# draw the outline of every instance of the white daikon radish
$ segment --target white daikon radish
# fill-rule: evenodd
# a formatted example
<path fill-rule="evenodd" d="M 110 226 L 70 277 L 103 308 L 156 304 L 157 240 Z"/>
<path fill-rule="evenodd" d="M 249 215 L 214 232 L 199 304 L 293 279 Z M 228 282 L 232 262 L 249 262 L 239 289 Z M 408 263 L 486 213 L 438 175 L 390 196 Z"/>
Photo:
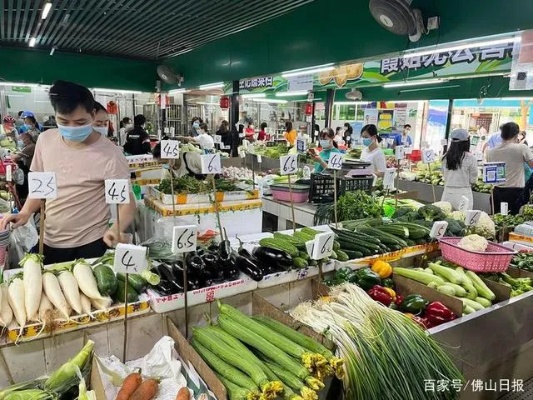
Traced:
<path fill-rule="evenodd" d="M 13 318 L 13 313 L 11 308 L 9 304 L 8 294 L 8 290 L 7 285 L 0 285 L 0 292 L 2 299 L 0 310 L 0 325 L 5 327 L 9 326 Z"/>
<path fill-rule="evenodd" d="M 107 311 L 109 307 L 110 307 L 112 303 L 112 299 L 110 297 L 104 296 L 105 297 L 100 296 L 99 298 L 95 299 L 91 299 L 91 302 L 93 306 L 96 310 Z"/>
<path fill-rule="evenodd" d="M 23 278 L 25 302 L 25 310 L 28 318 L 36 316 L 38 312 L 42 293 L 42 271 L 41 256 L 34 254 L 27 254 L 21 262 L 23 266 Z"/>
<path fill-rule="evenodd" d="M 26 321 L 25 301 L 24 290 L 24 284 L 21 278 L 15 278 L 11 283 L 8 288 L 8 293 L 9 303 L 13 312 L 15 319 L 19 325 L 21 329 L 25 327 Z"/>
<path fill-rule="evenodd" d="M 45 323 L 45 322 L 47 318 L 47 313 L 48 313 L 53 310 L 53 306 L 48 298 L 44 292 L 41 297 L 41 300 L 39 308 L 39 321 Z"/>
<path fill-rule="evenodd" d="M 92 268 L 89 264 L 82 260 L 75 265 L 73 269 L 73 273 L 78 283 L 78 285 L 82 293 L 84 293 L 88 298 L 93 299 L 99 299 L 102 297 L 98 289 L 97 284 L 96 278 L 94 276 Z"/>
<path fill-rule="evenodd" d="M 82 293 L 80 293 L 80 297 L 83 315 L 84 313 L 92 318 L 94 318 L 91 311 L 92 310 L 91 301 L 89 298 Z"/>
<path fill-rule="evenodd" d="M 77 281 L 73 274 L 69 271 L 64 271 L 59 274 L 58 280 L 65 297 L 69 305 L 77 314 L 81 314 L 82 308 L 80 294 Z"/>
<path fill-rule="evenodd" d="M 42 277 L 43 281 L 43 288 L 45 293 L 49 300 L 53 305 L 60 313 L 63 316 L 68 320 L 70 320 L 69 316 L 68 305 L 66 300 L 64 296 L 57 278 L 53 273 L 49 272 L 45 272 Z"/>

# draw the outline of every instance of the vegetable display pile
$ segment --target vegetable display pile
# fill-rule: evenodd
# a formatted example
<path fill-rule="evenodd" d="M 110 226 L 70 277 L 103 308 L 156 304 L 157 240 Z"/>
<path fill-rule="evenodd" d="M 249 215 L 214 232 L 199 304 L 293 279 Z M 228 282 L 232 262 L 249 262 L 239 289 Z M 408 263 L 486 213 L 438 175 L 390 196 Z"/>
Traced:
<path fill-rule="evenodd" d="M 351 220 L 365 218 L 374 218 L 382 215 L 382 209 L 381 204 L 376 199 L 362 191 L 355 191 L 351 192 L 347 192 L 338 198 L 337 205 L 337 217 L 338 221 Z M 335 221 L 333 204 L 320 204 L 317 208 L 314 221 L 315 225 L 319 225 Z"/>
<path fill-rule="evenodd" d="M 424 379 L 441 379 L 462 381 L 463 377 L 448 356 L 433 339 L 422 330 L 408 317 L 376 302 L 361 288 L 350 284 L 344 284 L 330 289 L 330 295 L 313 303 L 302 303 L 289 313 L 293 318 L 308 325 L 317 332 L 324 334 L 337 345 L 339 355 L 345 362 L 344 393 L 346 399 L 458 399 L 460 393 L 450 386 L 440 393 L 425 391 Z"/>
<path fill-rule="evenodd" d="M 470 314 L 491 306 L 496 297 L 479 276 L 473 272 L 447 262 L 437 261 L 428 263 L 428 268 L 403 268 L 397 267 L 392 270 L 396 274 L 411 279 L 435 289 L 444 294 L 455 297 L 462 301 L 463 305 L 463 314 Z"/>
<path fill-rule="evenodd" d="M 94 345 L 94 341 L 88 340 L 80 352 L 47 377 L 13 385 L 0 390 L 0 399 L 7 400 L 46 400 L 69 399 L 78 399 L 83 400 L 96 399 L 94 392 L 87 392 L 85 385 L 84 379 L 90 375 Z"/>
<path fill-rule="evenodd" d="M 515 297 L 521 295 L 525 293 L 533 290 L 533 279 L 528 277 L 526 278 L 514 278 L 506 273 L 499 273 L 495 274 L 484 274 L 483 276 L 487 279 L 494 281 L 511 288 L 511 297 Z"/>
<path fill-rule="evenodd" d="M 173 181 L 175 194 L 183 193 L 188 194 L 203 194 L 212 192 L 212 185 L 210 181 L 202 181 L 190 176 L 184 176 L 179 178 L 175 178 Z M 218 192 L 231 191 L 235 191 L 239 190 L 236 180 L 224 179 L 215 179 L 215 185 Z M 172 194 L 170 179 L 163 179 L 157 187 L 157 190 L 165 194 Z"/>
<path fill-rule="evenodd" d="M 341 377 L 343 373 L 343 361 L 333 355 L 331 351 L 310 338 L 276 321 L 264 316 L 249 317 L 229 305 L 219 303 L 218 325 L 194 329 L 192 345 L 199 354 L 216 373 L 226 387 L 230 399 L 242 399 L 257 400 L 261 399 L 318 400 L 317 392 L 324 387 L 324 379 L 336 373 Z"/>
<path fill-rule="evenodd" d="M 124 380 L 120 390 L 115 400 L 150 400 L 154 398 L 158 392 L 159 382 L 155 379 L 143 379 L 141 374 L 139 372 L 135 372 L 128 375 Z M 189 392 L 187 388 L 183 388 L 186 393 L 185 399 L 189 399 Z"/>
<path fill-rule="evenodd" d="M 512 260 L 510 266 L 521 269 L 526 271 L 533 272 L 533 253 L 518 253 Z"/>

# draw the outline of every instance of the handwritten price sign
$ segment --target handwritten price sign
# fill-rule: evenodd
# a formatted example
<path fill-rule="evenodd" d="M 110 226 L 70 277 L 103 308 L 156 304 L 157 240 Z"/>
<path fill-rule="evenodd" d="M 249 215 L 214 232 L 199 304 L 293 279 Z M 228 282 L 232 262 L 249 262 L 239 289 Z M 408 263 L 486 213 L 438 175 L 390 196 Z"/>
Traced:
<path fill-rule="evenodd" d="M 297 161 L 297 155 L 293 154 L 289 155 L 288 155 L 280 157 L 280 174 L 283 175 L 289 175 L 294 174 L 296 173 L 298 168 Z"/>
<path fill-rule="evenodd" d="M 394 168 L 387 168 L 384 173 L 383 182 L 383 187 L 386 189 L 392 189 L 394 185 L 394 179 L 396 171 Z"/>
<path fill-rule="evenodd" d="M 192 252 L 196 250 L 197 244 L 197 225 L 188 225 L 186 226 L 177 226 L 173 228 L 172 251 L 175 254 L 181 253 Z"/>
<path fill-rule="evenodd" d="M 423 157 L 423 162 L 428 164 L 433 162 L 435 158 L 435 154 L 433 150 L 434 149 L 425 149 L 422 151 Z"/>
<path fill-rule="evenodd" d="M 467 210 L 466 212 L 466 216 L 465 223 L 467 226 L 471 226 L 476 224 L 478 222 L 481 215 L 481 211 L 477 210 Z"/>
<path fill-rule="evenodd" d="M 333 245 L 335 233 L 331 232 L 327 232 L 320 234 L 316 235 L 314 241 L 307 242 L 306 245 L 309 254 L 312 259 L 316 260 L 320 260 L 328 257 L 332 255 L 333 249 Z"/>
<path fill-rule="evenodd" d="M 430 237 L 434 239 L 438 239 L 442 238 L 445 234 L 448 227 L 448 222 L 444 221 L 436 221 L 433 225 L 431 230 L 430 233 Z"/>
<path fill-rule="evenodd" d="M 462 196 L 461 199 L 460 205 L 458 210 L 462 212 L 466 212 L 470 206 L 470 202 L 468 198 L 466 196 Z"/>
<path fill-rule="evenodd" d="M 119 243 L 116 248 L 114 262 L 114 268 L 116 272 L 127 273 L 139 273 L 146 268 L 147 264 L 146 254 L 147 256 L 147 248 L 143 246 L 137 246 L 130 244 Z"/>
<path fill-rule="evenodd" d="M 405 147 L 401 145 L 395 147 L 395 156 L 396 160 L 403 160 L 405 157 Z"/>
<path fill-rule="evenodd" d="M 331 153 L 328 162 L 328 169 L 339 170 L 343 169 L 342 168 L 343 160 L 343 155 L 339 153 Z"/>
<path fill-rule="evenodd" d="M 164 159 L 178 159 L 179 157 L 179 141 L 177 140 L 162 140 L 161 143 L 161 158 Z"/>
<path fill-rule="evenodd" d="M 28 175 L 28 182 L 29 192 L 28 197 L 34 199 L 55 199 L 57 196 L 57 185 L 56 176 L 55 172 L 30 172 Z"/>
<path fill-rule="evenodd" d="M 222 172 L 220 154 L 209 154 L 207 155 L 202 155 L 201 158 L 202 174 L 221 174 Z"/>
<path fill-rule="evenodd" d="M 108 180 L 105 180 L 105 188 L 106 204 L 127 204 L 130 202 L 129 189 L 129 181 L 126 179 L 112 179 Z"/>

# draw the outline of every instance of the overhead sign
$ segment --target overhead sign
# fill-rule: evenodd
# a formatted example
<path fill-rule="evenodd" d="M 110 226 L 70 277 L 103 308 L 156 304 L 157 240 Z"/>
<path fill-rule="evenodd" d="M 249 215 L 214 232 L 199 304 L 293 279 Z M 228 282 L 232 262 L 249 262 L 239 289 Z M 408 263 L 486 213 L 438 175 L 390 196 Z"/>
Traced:
<path fill-rule="evenodd" d="M 239 92 L 244 89 L 249 90 L 257 89 L 272 88 L 274 84 L 274 76 L 262 76 L 264 77 L 259 77 L 239 80 Z"/>
<path fill-rule="evenodd" d="M 288 78 L 287 90 L 288 92 L 297 91 L 309 91 L 313 89 L 314 78 L 313 74 L 306 74 Z"/>

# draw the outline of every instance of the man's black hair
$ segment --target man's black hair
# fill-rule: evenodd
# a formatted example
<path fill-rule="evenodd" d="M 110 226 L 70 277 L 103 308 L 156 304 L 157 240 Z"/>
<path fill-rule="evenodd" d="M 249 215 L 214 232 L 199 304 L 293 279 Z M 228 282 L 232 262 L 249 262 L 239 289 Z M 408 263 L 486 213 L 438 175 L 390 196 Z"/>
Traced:
<path fill-rule="evenodd" d="M 95 101 L 93 96 L 89 89 L 85 87 L 72 82 L 59 80 L 55 82 L 49 91 L 49 96 L 51 104 L 55 111 L 64 114 L 70 114 L 80 106 L 89 113 L 93 113 L 95 108 Z"/>
<path fill-rule="evenodd" d="M 404 127 L 404 129 L 409 128 L 411 128 L 411 125 L 409 124 L 405 124 Z"/>
<path fill-rule="evenodd" d="M 101 111 L 107 112 L 106 108 L 100 103 L 95 101 L 94 106 L 95 112 L 97 113 Z"/>
<path fill-rule="evenodd" d="M 19 111 L 18 114 L 19 119 L 20 118 L 24 112 L 25 111 Z"/>
<path fill-rule="evenodd" d="M 146 119 L 144 115 L 140 114 L 134 117 L 134 126 L 141 126 L 145 124 L 146 123 Z"/>

